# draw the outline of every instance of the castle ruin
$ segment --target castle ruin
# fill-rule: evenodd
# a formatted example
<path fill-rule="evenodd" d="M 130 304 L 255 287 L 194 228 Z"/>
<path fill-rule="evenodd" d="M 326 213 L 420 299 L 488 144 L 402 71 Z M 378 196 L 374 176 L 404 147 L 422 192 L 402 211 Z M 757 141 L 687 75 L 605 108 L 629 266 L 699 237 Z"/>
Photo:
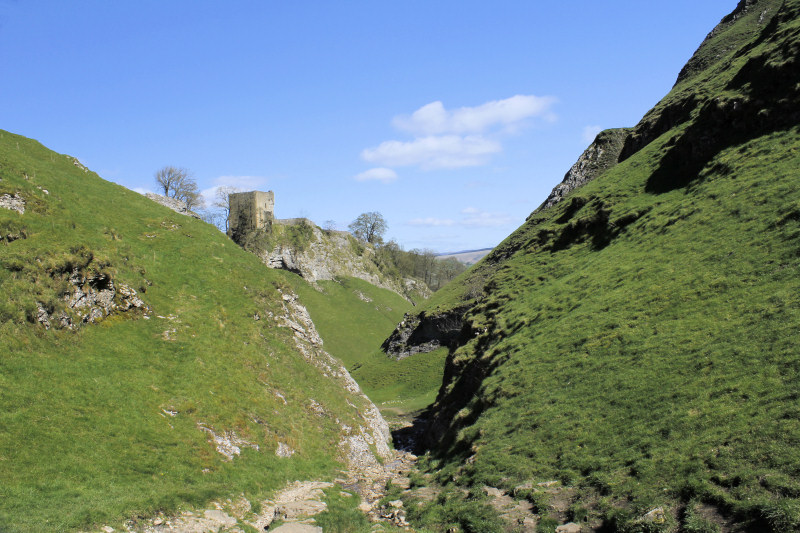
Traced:
<path fill-rule="evenodd" d="M 270 191 L 249 191 L 251 192 L 231 193 L 229 198 L 228 236 L 237 242 L 251 231 L 259 229 L 268 229 L 274 218 L 274 193 Z"/>
<path fill-rule="evenodd" d="M 248 192 L 234 193 L 229 194 L 229 210 L 227 235 L 238 244 L 249 233 L 259 229 L 269 231 L 272 224 L 277 224 L 287 226 L 306 224 L 310 226 L 314 226 L 313 222 L 306 218 L 276 219 L 274 215 L 274 193 L 270 191 L 252 191 Z"/>

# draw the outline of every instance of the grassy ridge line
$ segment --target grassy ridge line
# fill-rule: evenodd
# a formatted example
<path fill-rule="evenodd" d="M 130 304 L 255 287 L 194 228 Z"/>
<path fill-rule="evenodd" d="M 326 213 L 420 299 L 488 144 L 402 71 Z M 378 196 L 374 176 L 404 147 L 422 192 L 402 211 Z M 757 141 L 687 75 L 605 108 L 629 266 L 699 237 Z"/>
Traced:
<path fill-rule="evenodd" d="M 171 512 L 242 492 L 254 501 L 292 479 L 326 476 L 338 467 L 334 457 L 340 431 L 333 418 L 357 426 L 356 414 L 346 401 L 361 404 L 301 358 L 288 328 L 278 328 L 266 317 L 283 312 L 277 288 L 290 289 L 289 274 L 268 269 L 208 224 L 177 214 L 73 164 L 73 160 L 24 137 L 0 131 L 0 194 L 19 194 L 27 200 L 25 214 L 0 208 L 0 230 L 28 237 L 0 244 L 0 419 L 0 525 L 4 531 L 72 530 L 106 522 L 116 526 L 129 516 Z M 33 323 L 37 301 L 61 305 L 66 275 L 75 264 L 102 271 L 136 289 L 153 311 L 150 319 L 113 316 L 75 332 L 45 329 Z M 230 431 L 261 448 L 258 452 L 242 445 L 242 455 L 227 463 L 199 425 L 203 423 L 219 434 Z M 279 441 L 297 451 L 291 459 L 280 459 L 274 453 Z M 310 407 L 312 397 L 332 415 L 321 420 Z"/>
<path fill-rule="evenodd" d="M 626 142 L 623 158 L 627 158 L 653 140 L 670 129 L 698 117 L 702 100 L 710 100 L 720 95 L 731 96 L 726 89 L 743 63 L 742 51 L 750 51 L 744 46 L 759 39 L 759 34 L 769 29 L 768 24 L 784 4 L 784 0 L 758 0 L 747 10 L 726 16 L 704 41 L 686 65 L 674 87 L 654 108 L 646 113 Z M 536 222 L 529 221 L 514 232 L 473 268 L 458 277 L 456 282 L 447 285 L 419 307 L 419 311 L 434 313 L 448 311 L 469 302 L 474 302 L 487 280 L 507 259 L 518 251 L 530 237 L 529 233 Z"/>
<path fill-rule="evenodd" d="M 452 308 L 470 297 L 476 284 L 484 289 L 482 299 L 468 315 L 470 338 L 448 358 L 448 381 L 434 408 L 434 424 L 429 437 L 437 446 L 432 468 L 439 470 L 439 479 L 474 487 L 486 484 L 510 489 L 556 478 L 576 491 L 570 500 L 597 525 L 602 519 L 611 531 L 699 529 L 710 531 L 727 521 L 764 531 L 800 530 L 799 419 L 796 409 L 800 368 L 793 325 L 800 319 L 799 261 L 800 201 L 796 180 L 800 162 L 800 130 L 792 120 L 798 108 L 796 77 L 800 36 L 800 2 L 759 2 L 758 7 L 782 5 L 772 22 L 757 27 L 744 17 L 751 30 L 729 33 L 737 48 L 678 86 L 636 127 L 643 143 L 619 164 L 557 206 L 530 219 L 481 264 L 432 299 L 429 308 Z M 664 524 L 645 526 L 639 519 L 653 507 L 664 507 L 668 516 Z M 698 509 L 711 510 L 697 520 Z"/>

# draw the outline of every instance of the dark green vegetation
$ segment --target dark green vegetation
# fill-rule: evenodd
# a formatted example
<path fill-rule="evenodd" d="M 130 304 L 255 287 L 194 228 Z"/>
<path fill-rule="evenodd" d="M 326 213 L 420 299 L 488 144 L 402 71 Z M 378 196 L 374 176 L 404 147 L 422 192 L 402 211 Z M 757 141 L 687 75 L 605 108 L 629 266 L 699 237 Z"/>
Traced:
<path fill-rule="evenodd" d="M 109 183 L 32 140 L 0 131 L 0 195 L 18 195 L 26 200 L 25 214 L 0 208 L 0 422 L 0 531 L 61 531 L 120 521 L 133 516 L 148 516 L 243 493 L 253 501 L 280 487 L 288 480 L 325 477 L 341 466 L 334 460 L 340 430 L 334 418 L 356 425 L 355 411 L 346 403 L 362 404 L 310 364 L 296 351 L 290 328 L 278 328 L 269 316 L 283 313 L 280 292 L 306 286 L 299 276 L 268 269 L 210 225 L 175 213 L 121 187 Z M 99 286 L 126 284 L 136 290 L 149 308 L 114 314 L 73 331 L 54 324 L 49 331 L 37 322 L 38 304 L 54 316 L 62 311 L 77 324 L 81 319 L 63 298 L 75 289 L 68 279 L 76 272 Z M 242 455 L 226 462 L 200 424 L 220 435 L 231 431 L 260 450 L 241 445 Z M 279 441 L 297 451 L 290 459 L 278 458 L 274 452 Z M 331 414 L 321 420 L 310 407 L 310 395 Z"/>
<path fill-rule="evenodd" d="M 477 266 L 433 296 L 423 309 L 430 314 L 469 304 L 458 345 L 448 355 L 444 387 L 432 409 L 427 441 L 432 448 L 430 466 L 440 480 L 472 488 L 485 484 L 509 489 L 532 485 L 531 498 L 548 499 L 535 483 L 557 479 L 570 490 L 575 507 L 589 522 L 612 531 L 709 531 L 732 525 L 754 531 L 800 531 L 800 357 L 797 350 L 800 319 L 800 35 L 800 1 L 761 1 L 727 18 L 698 51 L 672 91 L 630 132 L 617 164 L 555 206 L 537 213 Z M 644 513 L 663 506 L 665 521 L 647 522 Z"/>
<path fill-rule="evenodd" d="M 455 259 L 438 259 L 434 251 L 428 249 L 422 250 L 416 248 L 406 252 L 394 240 L 376 245 L 376 262 L 385 274 L 398 277 L 415 278 L 421 280 L 432 290 L 437 290 L 444 286 L 461 273 L 466 270 L 466 266 Z"/>
<path fill-rule="evenodd" d="M 302 220 L 299 224 L 284 225 L 271 223 L 266 229 L 260 229 L 251 231 L 244 236 L 241 242 L 241 246 L 247 250 L 259 256 L 270 252 L 278 245 L 285 246 L 298 251 L 303 251 L 311 242 L 313 238 L 313 228 L 306 222 Z"/>

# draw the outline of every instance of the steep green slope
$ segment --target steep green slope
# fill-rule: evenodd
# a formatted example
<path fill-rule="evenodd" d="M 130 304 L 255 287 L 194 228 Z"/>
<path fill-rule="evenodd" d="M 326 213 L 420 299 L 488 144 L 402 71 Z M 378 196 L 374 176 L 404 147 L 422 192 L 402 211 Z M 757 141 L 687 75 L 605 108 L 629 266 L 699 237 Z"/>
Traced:
<path fill-rule="evenodd" d="M 210 499 L 242 494 L 254 502 L 290 480 L 325 477 L 340 468 L 341 438 L 365 425 L 366 399 L 344 391 L 342 380 L 313 364 L 313 355 L 298 348 L 297 320 L 286 301 L 300 280 L 286 272 L 270 270 L 209 225 L 175 213 L 115 184 L 107 183 L 69 157 L 52 152 L 34 141 L 0 130 L 0 205 L 24 208 L 24 212 L 0 207 L 0 446 L 0 531 L 68 531 L 208 503 Z M 228 446 L 229 459 L 217 451 L 225 439 L 241 453 Z"/>
<path fill-rule="evenodd" d="M 342 278 L 336 281 L 318 281 L 316 289 L 310 285 L 297 284 L 297 293 L 307 307 L 328 352 L 342 360 L 366 394 L 386 415 L 418 410 L 431 404 L 440 385 L 446 351 L 423 356 L 398 363 L 387 359 L 379 349 L 380 343 L 411 308 L 411 304 L 395 293 L 355 278 Z"/>
<path fill-rule="evenodd" d="M 800 319 L 800 190 L 797 179 L 800 164 L 800 1 L 745 1 L 701 47 L 674 89 L 628 135 L 618 163 L 550 209 L 537 212 L 480 264 L 432 298 L 425 308 L 427 316 L 461 311 L 465 322 L 448 356 L 443 388 L 434 405 L 426 438 L 439 479 L 469 486 L 494 485 L 526 495 L 547 515 L 561 520 L 586 518 L 591 526 L 613 531 L 712 531 L 716 527 L 758 531 L 800 530 L 800 389 L 797 324 Z M 558 479 L 564 489 L 544 490 L 536 484 Z"/>
<path fill-rule="evenodd" d="M 392 291 L 376 286 L 358 278 L 341 278 L 334 281 L 317 281 L 317 289 L 309 285 L 298 287 L 298 293 L 311 314 L 318 332 L 324 340 L 326 350 L 343 361 L 346 367 L 350 370 L 355 366 L 363 364 L 402 318 L 403 314 L 412 307 L 411 303 Z"/>

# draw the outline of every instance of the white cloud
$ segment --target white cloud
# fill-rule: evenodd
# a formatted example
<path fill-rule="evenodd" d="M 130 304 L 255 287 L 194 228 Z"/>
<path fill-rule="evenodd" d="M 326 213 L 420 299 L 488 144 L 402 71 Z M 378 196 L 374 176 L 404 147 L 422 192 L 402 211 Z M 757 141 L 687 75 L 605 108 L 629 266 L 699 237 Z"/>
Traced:
<path fill-rule="evenodd" d="M 600 126 L 596 125 L 588 125 L 583 128 L 582 135 L 582 140 L 586 143 L 592 143 L 597 135 L 604 129 Z"/>
<path fill-rule="evenodd" d="M 388 168 L 378 167 L 366 171 L 359 174 L 353 178 L 357 181 L 379 181 L 383 183 L 388 183 L 397 179 L 397 173 L 393 170 Z"/>
<path fill-rule="evenodd" d="M 460 212 L 465 216 L 461 222 L 461 225 L 473 227 L 494 227 L 506 225 L 513 222 L 513 218 L 504 213 L 492 213 L 480 210 L 473 207 L 469 207 Z"/>
<path fill-rule="evenodd" d="M 432 102 L 416 110 L 410 115 L 398 115 L 393 120 L 393 125 L 399 130 L 412 134 L 414 138 L 410 140 L 391 140 L 383 142 L 376 147 L 363 149 L 360 156 L 363 160 L 387 167 L 417 166 L 424 170 L 481 166 L 488 164 L 493 156 L 502 151 L 502 146 L 498 139 L 504 134 L 512 133 L 524 126 L 527 120 L 536 117 L 549 121 L 556 120 L 551 108 L 557 100 L 550 96 L 541 97 L 533 95 L 517 95 L 506 99 L 490 101 L 474 107 L 463 107 L 452 110 L 446 109 L 441 101 Z M 367 173 L 357 175 L 358 180 L 383 179 Z"/>
<path fill-rule="evenodd" d="M 201 196 L 204 198 L 206 207 L 211 207 L 216 200 L 215 196 L 219 186 L 215 186 L 210 188 L 204 189 L 200 191 Z"/>
<path fill-rule="evenodd" d="M 504 213 L 495 213 L 484 211 L 473 207 L 469 207 L 462 210 L 460 220 L 456 220 L 445 218 L 428 217 L 411 219 L 406 224 L 413 226 L 436 227 L 452 226 L 471 227 L 494 227 L 503 226 L 514 222 L 513 218 Z"/>
<path fill-rule="evenodd" d="M 200 192 L 204 199 L 207 207 L 211 207 L 216 200 L 215 194 L 220 187 L 232 187 L 242 192 L 259 190 L 266 191 L 269 180 L 269 178 L 261 176 L 241 175 L 225 175 L 212 179 L 213 186 L 202 190 Z"/>
<path fill-rule="evenodd" d="M 557 99 L 550 97 L 540 97 L 533 95 L 516 95 L 507 99 L 491 101 L 474 107 L 463 107 L 453 110 L 447 110 L 441 101 L 432 102 L 420 108 L 410 115 L 399 115 L 392 120 L 396 128 L 418 135 L 434 135 L 452 133 L 458 134 L 481 133 L 495 126 L 509 127 L 529 118 L 538 116 L 551 120 L 555 117 L 550 110 Z"/>
<path fill-rule="evenodd" d="M 433 217 L 429 217 L 425 218 L 418 218 L 407 221 L 409 225 L 416 226 L 438 227 L 445 226 L 451 226 L 455 225 L 455 221 L 451 219 L 441 219 Z"/>
<path fill-rule="evenodd" d="M 470 136 L 446 135 L 444 136 L 430 136 L 418 138 L 411 141 L 385 141 L 375 148 L 362 150 L 361 157 L 366 161 L 379 163 L 388 166 L 419 166 L 424 169 L 449 168 L 456 168 L 482 165 L 487 163 L 491 155 L 499 152 L 503 149 L 499 143 L 479 136 Z"/>

